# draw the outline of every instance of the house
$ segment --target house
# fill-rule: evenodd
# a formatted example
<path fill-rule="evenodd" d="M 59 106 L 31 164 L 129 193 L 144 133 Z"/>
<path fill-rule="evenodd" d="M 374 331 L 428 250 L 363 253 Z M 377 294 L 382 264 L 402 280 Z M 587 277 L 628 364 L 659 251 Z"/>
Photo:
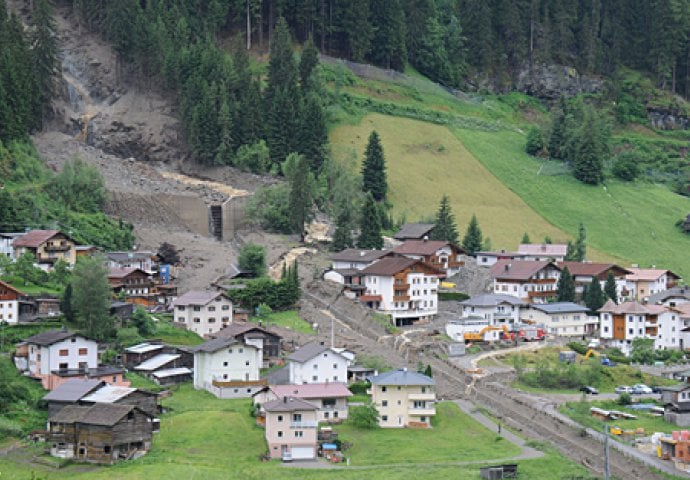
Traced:
<path fill-rule="evenodd" d="M 165 350 L 133 367 L 136 372 L 144 376 L 161 385 L 168 385 L 191 380 L 192 376 L 192 372 L 191 368 L 193 364 L 191 353 L 179 352 L 174 348 Z M 170 353 L 163 353 L 167 350 Z"/>
<path fill-rule="evenodd" d="M 52 390 L 73 377 L 83 377 L 102 380 L 106 382 L 129 387 L 129 383 L 123 379 L 123 369 L 107 366 L 99 367 L 97 354 L 98 344 L 94 341 L 75 333 L 64 330 L 51 330 L 29 337 L 19 344 L 17 355 L 26 355 L 26 368 L 29 376 L 40 379 L 45 389 Z"/>
<path fill-rule="evenodd" d="M 139 268 L 111 268 L 108 273 L 108 281 L 116 296 L 124 292 L 126 302 L 146 307 L 150 307 L 156 305 L 156 296 L 154 292 L 154 284 L 151 275 L 145 271 Z"/>
<path fill-rule="evenodd" d="M 348 383 L 361 382 L 366 381 L 368 377 L 378 375 L 378 371 L 374 368 L 361 365 L 355 365 L 349 365 L 347 370 L 348 374 Z"/>
<path fill-rule="evenodd" d="M 82 398 L 104 386 L 105 382 L 97 379 L 79 378 L 75 378 L 63 383 L 42 398 L 47 404 L 49 417 L 57 413 L 66 406 L 76 404 Z"/>
<path fill-rule="evenodd" d="M 98 247 L 91 245 L 76 245 L 75 250 L 77 259 L 84 257 L 90 257 L 100 252 L 100 250 Z"/>
<path fill-rule="evenodd" d="M 150 274 L 157 270 L 157 264 L 154 260 L 156 253 L 148 251 L 131 251 L 127 252 L 108 252 L 106 255 L 109 269 L 129 269 L 136 268 Z"/>
<path fill-rule="evenodd" d="M 267 402 L 287 397 L 291 397 L 305 400 L 318 407 L 317 416 L 317 422 L 339 422 L 347 419 L 348 415 L 348 407 L 347 400 L 352 394 L 345 384 L 328 382 L 322 383 L 295 385 L 270 385 L 254 395 L 254 403 L 263 405 Z"/>
<path fill-rule="evenodd" d="M 25 293 L 9 284 L 0 280 L 0 322 L 5 322 L 9 324 L 15 324 L 19 322 L 20 318 L 19 302 L 26 297 Z"/>
<path fill-rule="evenodd" d="M 287 357 L 288 363 L 289 383 L 297 385 L 308 383 L 347 383 L 347 368 L 350 362 L 347 357 L 331 348 L 319 343 L 313 342 L 303 346 Z"/>
<path fill-rule="evenodd" d="M 520 322 L 520 310 L 525 307 L 525 303 L 518 298 L 509 295 L 495 294 L 480 294 L 461 302 L 463 319 L 478 318 L 486 320 L 488 325 L 495 327 L 499 327 L 504 325 L 510 330 L 512 330 L 512 326 Z M 501 331 L 497 330 L 486 331 L 485 340 L 496 340 L 500 339 Z"/>
<path fill-rule="evenodd" d="M 545 261 L 556 262 L 563 261 L 567 253 L 567 244 L 520 244 L 518 248 L 517 252 L 523 256 L 522 260 L 529 261 Z"/>
<path fill-rule="evenodd" d="M 254 345 L 243 343 L 234 338 L 215 338 L 192 348 L 194 355 L 194 368 L 193 379 L 195 389 L 205 389 L 220 398 L 231 398 L 250 397 L 268 383 L 259 379 L 261 366 L 263 361 L 262 351 Z"/>
<path fill-rule="evenodd" d="M 621 297 L 630 300 L 647 301 L 650 296 L 674 287 L 676 283 L 681 277 L 669 270 L 665 269 L 647 268 L 639 268 L 635 266 L 628 269 L 631 273 L 626 275 L 625 279 L 626 281 L 625 286 L 621 292 Z"/>
<path fill-rule="evenodd" d="M 557 284 L 560 277 L 560 269 L 555 263 L 548 261 L 513 261 L 501 260 L 491 267 L 490 274 L 493 281 L 493 293 L 511 295 L 519 298 L 528 303 L 545 303 L 548 299 L 557 296 Z"/>
<path fill-rule="evenodd" d="M 685 427 L 690 426 L 690 384 L 686 383 L 681 383 L 676 385 L 661 387 L 661 397 L 660 402 L 664 407 L 664 420 L 670 423 Z M 690 374 L 690 372 L 684 372 L 682 373 Z"/>
<path fill-rule="evenodd" d="M 445 276 L 452 276 L 458 273 L 464 264 L 462 257 L 466 252 L 461 248 L 451 243 L 444 241 L 425 240 L 408 240 L 394 249 L 393 252 L 402 256 L 413 259 L 420 260 L 430 267 L 440 270 L 445 273 Z"/>
<path fill-rule="evenodd" d="M 593 279 L 597 278 L 603 288 L 604 285 L 608 278 L 609 273 L 612 273 L 616 282 L 618 297 L 625 286 L 625 276 L 633 272 L 614 264 L 608 263 L 563 261 L 556 263 L 561 270 L 566 266 L 574 281 L 576 294 L 582 296 L 586 287 L 590 285 Z"/>
<path fill-rule="evenodd" d="M 42 319 L 50 319 L 60 315 L 60 299 L 52 297 L 40 297 L 28 296 L 20 299 L 18 307 L 19 307 L 19 322 L 29 322 L 38 321 Z"/>
<path fill-rule="evenodd" d="M 148 342 L 144 342 L 124 349 L 123 362 L 125 367 L 130 370 L 141 363 L 154 357 L 160 353 L 162 353 L 166 346 L 162 343 Z"/>
<path fill-rule="evenodd" d="M 281 336 L 257 325 L 252 323 L 233 323 L 211 335 L 214 338 L 234 338 L 242 343 L 253 345 L 262 350 L 263 360 L 263 366 L 268 367 L 272 361 L 276 360 L 280 357 L 281 345 Z"/>
<path fill-rule="evenodd" d="M 151 445 L 153 429 L 153 417 L 135 406 L 103 403 L 87 406 L 69 405 L 48 418 L 48 436 L 47 441 L 50 446 L 50 452 L 53 456 L 92 463 L 111 464 L 122 458 L 131 458 L 143 455 L 148 451 Z"/>
<path fill-rule="evenodd" d="M 26 233 L 0 233 L 0 256 L 4 256 L 14 262 L 15 257 L 13 244 L 14 240 L 24 235 Z"/>
<path fill-rule="evenodd" d="M 478 266 L 491 267 L 501 260 L 507 260 L 512 261 L 524 259 L 524 255 L 516 252 L 508 252 L 504 250 L 499 251 L 480 251 L 475 253 L 476 263 Z"/>
<path fill-rule="evenodd" d="M 34 255 L 37 266 L 47 271 L 51 269 L 57 260 L 63 260 L 68 264 L 73 266 L 76 261 L 76 243 L 67 235 L 57 230 L 31 230 L 22 236 L 17 238 L 13 242 L 14 254 L 16 258 L 26 253 L 30 253 Z"/>
<path fill-rule="evenodd" d="M 264 404 L 263 409 L 265 413 L 265 437 L 267 442 L 269 457 L 282 459 L 285 461 L 315 459 L 317 454 L 317 416 L 318 406 L 304 400 L 290 397 L 284 397 Z"/>
<path fill-rule="evenodd" d="M 599 311 L 600 317 L 600 337 L 608 346 L 620 349 L 624 354 L 629 355 L 633 340 L 637 338 L 648 338 L 653 339 L 655 349 L 665 349 L 669 348 L 676 349 L 683 348 L 681 340 L 681 329 L 680 316 L 677 312 L 660 305 L 644 305 L 634 301 L 628 301 L 618 305 L 609 300 Z"/>
<path fill-rule="evenodd" d="M 369 250 L 363 249 L 349 248 L 339 252 L 332 254 L 330 258 L 332 262 L 332 269 L 335 270 L 347 269 L 362 270 L 385 257 L 388 257 L 393 255 L 390 250 Z"/>
<path fill-rule="evenodd" d="M 596 315 L 591 317 L 588 315 L 589 309 L 583 306 L 570 302 L 556 302 L 558 303 L 537 304 L 533 304 L 521 312 L 521 320 L 527 323 L 538 323 L 544 325 L 548 333 L 558 336 L 571 337 L 581 337 L 585 335 L 593 335 L 599 326 L 599 319 Z"/>
<path fill-rule="evenodd" d="M 377 311 L 388 315 L 396 326 L 410 325 L 416 322 L 430 320 L 437 314 L 439 278 L 443 273 L 419 260 L 403 257 L 386 257 L 362 270 L 365 280 L 366 290 L 359 298 L 360 302 Z"/>
<path fill-rule="evenodd" d="M 233 308 L 232 301 L 226 297 L 222 293 L 206 291 L 189 291 L 176 299 L 172 304 L 175 323 L 202 336 L 214 334 L 232 322 L 232 312 Z"/>
<path fill-rule="evenodd" d="M 432 378 L 417 372 L 412 372 L 405 369 L 394 370 L 369 378 L 371 385 L 370 395 L 372 396 L 372 401 L 379 413 L 379 426 L 390 428 L 402 428 L 406 427 L 425 428 L 431 427 L 431 417 L 436 414 L 435 406 L 436 398 L 434 388 L 435 382 Z"/>
<path fill-rule="evenodd" d="M 660 304 L 672 307 L 683 304 L 690 303 L 690 286 L 677 286 L 669 289 L 658 292 L 649 296 L 648 301 L 649 304 Z"/>
<path fill-rule="evenodd" d="M 115 318 L 119 320 L 119 325 L 124 325 L 126 321 L 130 319 L 134 313 L 135 307 L 132 303 L 118 301 L 114 301 L 110 303 L 109 311 L 110 315 Z"/>
<path fill-rule="evenodd" d="M 399 231 L 393 236 L 393 238 L 400 241 L 417 240 L 422 240 L 425 238 L 429 238 L 435 225 L 434 224 L 420 223 L 408 223 L 403 225 Z"/>

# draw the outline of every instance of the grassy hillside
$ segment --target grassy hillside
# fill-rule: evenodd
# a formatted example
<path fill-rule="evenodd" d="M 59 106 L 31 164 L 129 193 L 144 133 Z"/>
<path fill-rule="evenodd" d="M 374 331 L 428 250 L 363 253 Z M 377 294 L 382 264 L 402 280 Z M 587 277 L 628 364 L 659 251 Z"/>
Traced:
<path fill-rule="evenodd" d="M 349 158 L 353 149 L 361 160 L 369 133 L 373 128 L 380 134 L 384 147 L 387 161 L 391 200 L 395 218 L 403 214 L 411 221 L 433 217 L 443 192 L 449 195 L 460 230 L 464 230 L 472 214 L 476 213 L 483 232 L 490 237 L 494 248 L 515 248 L 527 230 L 533 239 L 541 239 L 548 234 L 555 241 L 566 240 L 569 234 L 549 223 L 515 193 L 509 189 L 466 149 L 462 142 L 445 126 L 408 119 L 377 114 L 369 114 L 357 125 L 343 125 L 334 129 L 331 134 L 335 158 Z M 506 132 L 482 132 L 489 138 L 500 137 Z M 603 258 L 607 256 L 594 253 L 593 258 Z"/>

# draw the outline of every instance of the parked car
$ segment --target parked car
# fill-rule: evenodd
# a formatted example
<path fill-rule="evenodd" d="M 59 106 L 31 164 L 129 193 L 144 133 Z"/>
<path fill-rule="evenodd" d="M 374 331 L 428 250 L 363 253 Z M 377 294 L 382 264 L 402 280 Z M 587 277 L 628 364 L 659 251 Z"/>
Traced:
<path fill-rule="evenodd" d="M 651 388 L 654 393 L 662 393 L 662 387 L 660 386 L 652 386 Z"/>
<path fill-rule="evenodd" d="M 595 395 L 599 393 L 597 389 L 591 386 L 582 386 L 580 389 L 580 391 L 585 393 Z"/>
<path fill-rule="evenodd" d="M 635 394 L 649 394 L 653 393 L 653 390 L 649 387 L 643 384 L 637 384 L 632 387 L 632 393 Z"/>
<path fill-rule="evenodd" d="M 619 386 L 614 389 L 615 393 L 619 393 L 620 394 L 625 393 L 629 393 L 629 394 L 633 393 L 632 391 L 632 387 L 628 386 Z"/>

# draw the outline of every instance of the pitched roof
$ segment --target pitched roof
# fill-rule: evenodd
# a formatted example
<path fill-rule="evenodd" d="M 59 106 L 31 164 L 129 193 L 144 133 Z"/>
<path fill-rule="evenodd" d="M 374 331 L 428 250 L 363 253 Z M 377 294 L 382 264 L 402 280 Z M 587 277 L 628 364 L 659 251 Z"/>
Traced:
<path fill-rule="evenodd" d="M 127 268 L 110 268 L 107 276 L 110 280 L 110 278 L 124 278 L 137 271 L 140 271 L 148 276 L 149 274 L 143 270 L 137 267 L 131 267 Z"/>
<path fill-rule="evenodd" d="M 552 266 L 558 270 L 561 270 L 555 263 L 547 261 L 511 260 L 499 260 L 490 268 L 490 274 L 492 278 L 504 280 L 527 280 L 540 271 L 548 266 Z"/>
<path fill-rule="evenodd" d="M 344 358 L 341 354 L 332 350 L 331 348 L 316 342 L 313 342 L 306 344 L 286 358 L 291 361 L 295 361 L 299 363 L 303 363 L 307 361 L 312 359 L 318 355 L 326 351 L 330 351 L 334 354 L 340 356 Z"/>
<path fill-rule="evenodd" d="M 420 223 L 408 223 L 403 225 L 399 231 L 394 235 L 394 238 L 399 240 L 414 239 L 422 239 L 424 236 L 429 234 L 434 227 L 434 224 Z"/>
<path fill-rule="evenodd" d="M 264 404 L 263 407 L 266 412 L 278 412 L 309 411 L 319 410 L 317 406 L 311 403 L 301 399 L 284 397 Z"/>
<path fill-rule="evenodd" d="M 22 236 L 14 240 L 13 245 L 15 247 L 21 247 L 36 248 L 45 242 L 49 240 L 61 232 L 58 230 L 31 230 Z"/>
<path fill-rule="evenodd" d="M 615 264 L 609 263 L 577 262 L 571 261 L 564 261 L 556 263 L 561 269 L 567 267 L 572 276 L 599 276 L 606 273 L 610 270 L 614 270 L 614 275 L 616 275 L 616 271 L 619 275 L 624 275 L 630 273 L 630 270 L 626 269 Z"/>
<path fill-rule="evenodd" d="M 8 283 L 4 282 L 5 281 L 0 280 L 0 288 L 3 289 L 8 290 L 13 292 L 19 296 L 26 296 L 26 294 Z"/>
<path fill-rule="evenodd" d="M 520 244 L 518 248 L 518 253 L 526 255 L 553 256 L 558 257 L 565 256 L 567 252 L 567 244 Z"/>
<path fill-rule="evenodd" d="M 349 248 L 333 254 L 329 258 L 334 261 L 350 262 L 365 263 L 369 263 L 391 254 L 391 250 L 373 250 Z"/>
<path fill-rule="evenodd" d="M 153 372 L 152 375 L 157 378 L 165 378 L 173 376 L 191 374 L 192 370 L 186 367 L 178 367 L 176 368 L 164 369 Z"/>
<path fill-rule="evenodd" d="M 674 298 L 679 298 L 683 299 L 690 300 L 690 287 L 686 286 L 682 286 L 678 287 L 674 287 L 670 289 L 664 291 L 658 292 L 649 296 L 648 301 L 651 304 L 662 303 L 669 299 Z"/>
<path fill-rule="evenodd" d="M 145 342 L 126 348 L 125 351 L 127 353 L 139 354 L 157 350 L 163 349 L 164 345 L 160 344 L 156 344 Z"/>
<path fill-rule="evenodd" d="M 647 268 L 642 268 L 632 267 L 628 269 L 631 273 L 625 276 L 627 280 L 636 281 L 654 281 L 658 280 L 661 276 L 667 273 L 672 276 L 679 278 L 678 276 L 669 270 L 665 269 Z"/>
<path fill-rule="evenodd" d="M 432 378 L 421 373 L 409 371 L 406 369 L 399 369 L 390 371 L 368 378 L 372 384 L 385 385 L 435 385 L 435 380 Z"/>
<path fill-rule="evenodd" d="M 533 304 L 529 307 L 549 314 L 560 313 L 582 313 L 590 311 L 588 308 L 577 304 L 572 302 L 556 302 L 558 303 L 537 304 Z"/>
<path fill-rule="evenodd" d="M 460 302 L 463 305 L 478 307 L 489 307 L 496 306 L 502 303 L 508 303 L 512 305 L 526 305 L 518 298 L 513 296 L 501 294 L 481 294 Z"/>
<path fill-rule="evenodd" d="M 432 269 L 425 265 L 421 261 L 400 256 L 402 257 L 388 257 L 380 260 L 362 270 L 362 274 L 368 275 L 387 276 L 394 275 L 399 272 L 416 264 L 422 265 L 426 268 Z"/>
<path fill-rule="evenodd" d="M 285 366 L 269 372 L 264 377 L 270 385 L 282 385 L 290 383 L 289 372 L 289 366 L 285 364 Z"/>
<path fill-rule="evenodd" d="M 237 323 L 233 323 L 223 328 L 219 331 L 211 335 L 213 338 L 234 338 L 249 332 L 258 332 L 265 335 L 273 337 L 281 338 L 281 336 L 257 325 L 252 323 L 243 323 L 239 322 Z"/>
<path fill-rule="evenodd" d="M 162 367 L 168 363 L 178 359 L 182 356 L 178 354 L 173 354 L 161 353 L 149 359 L 134 367 L 134 370 L 152 371 L 158 369 Z"/>
<path fill-rule="evenodd" d="M 74 336 L 78 336 L 84 338 L 83 336 L 66 330 L 50 330 L 29 337 L 23 340 L 24 342 L 37 345 L 44 346 L 48 346 L 58 342 Z"/>
<path fill-rule="evenodd" d="M 66 402 L 76 402 L 93 391 L 104 384 L 101 380 L 95 379 L 74 378 L 63 383 L 43 397 L 43 400 L 47 401 Z"/>
<path fill-rule="evenodd" d="M 131 405 L 127 405 L 103 403 L 97 403 L 91 406 L 84 406 L 68 405 L 55 414 L 48 418 L 50 422 L 63 423 L 79 423 L 92 425 L 113 426 L 121 419 L 131 411 L 138 408 Z"/>
<path fill-rule="evenodd" d="M 84 402 L 103 403 L 114 403 L 138 390 L 135 388 L 126 387 L 111 385 L 106 385 L 90 394 L 82 398 L 80 400 Z"/>
<path fill-rule="evenodd" d="M 198 352 L 208 353 L 212 353 L 229 346 L 239 342 L 233 337 L 219 337 L 207 341 L 199 345 L 194 346 L 190 350 L 195 353 Z"/>
<path fill-rule="evenodd" d="M 202 306 L 206 305 L 222 295 L 222 293 L 215 291 L 197 291 L 193 290 L 187 292 L 175 300 L 172 305 L 175 306 L 190 306 L 188 305 Z"/>
<path fill-rule="evenodd" d="M 129 252 L 108 252 L 107 255 L 108 260 L 118 263 L 146 260 L 151 259 L 155 254 L 154 252 L 142 251 L 133 251 Z"/>
<path fill-rule="evenodd" d="M 449 242 L 433 240 L 407 240 L 393 250 L 396 253 L 402 255 L 421 255 L 425 256 L 432 255 L 445 246 L 453 246 Z M 453 248 L 460 250 L 457 246 Z"/>
<path fill-rule="evenodd" d="M 642 314 L 644 315 L 648 314 L 657 315 L 667 311 L 666 307 L 659 305 L 644 305 L 636 301 L 627 301 L 617 305 L 612 300 L 608 300 L 604 306 L 598 311 L 601 312 L 616 314 Z"/>
<path fill-rule="evenodd" d="M 320 398 L 336 398 L 352 396 L 352 392 L 348 389 L 346 385 L 341 383 L 312 383 L 314 384 L 291 385 L 272 385 L 269 387 L 278 398 L 291 396 L 297 398 L 309 399 Z"/>

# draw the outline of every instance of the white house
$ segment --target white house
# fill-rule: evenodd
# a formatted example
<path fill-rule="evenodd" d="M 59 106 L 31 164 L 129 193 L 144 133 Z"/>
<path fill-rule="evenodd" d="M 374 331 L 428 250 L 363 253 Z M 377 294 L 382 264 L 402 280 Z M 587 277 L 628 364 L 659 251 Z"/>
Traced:
<path fill-rule="evenodd" d="M 545 303 L 548 299 L 557 296 L 557 284 L 560 277 L 560 269 L 555 263 L 548 261 L 513 261 L 501 260 L 491 267 L 490 274 L 493 281 L 493 293 L 515 296 L 529 303 Z"/>
<path fill-rule="evenodd" d="M 520 244 L 517 252 L 523 256 L 522 260 L 543 261 L 553 261 L 551 262 L 563 261 L 567 253 L 567 244 Z"/>
<path fill-rule="evenodd" d="M 350 362 L 343 354 L 337 352 L 330 348 L 316 342 L 312 342 L 303 346 L 287 357 L 289 374 L 289 383 L 293 384 L 318 383 L 332 382 L 341 383 L 347 383 L 347 368 Z"/>
<path fill-rule="evenodd" d="M 559 303 L 537 304 L 531 304 L 528 309 L 522 310 L 521 319 L 526 322 L 543 324 L 549 333 L 558 336 L 580 336 L 594 334 L 599 324 L 599 318 L 595 316 L 588 316 L 588 308 L 582 306 L 571 302 L 557 302 Z"/>
<path fill-rule="evenodd" d="M 24 233 L 0 233 L 0 256 L 4 256 L 14 262 L 15 257 L 13 244 L 14 240 L 24 235 Z"/>
<path fill-rule="evenodd" d="M 439 276 L 443 276 L 442 272 L 428 265 L 421 261 L 404 257 L 387 257 L 362 270 L 365 279 L 366 291 L 359 297 L 359 301 L 380 312 L 389 315 L 396 326 L 410 325 L 417 321 L 431 320 L 436 314 L 438 306 L 438 298 Z"/>
<path fill-rule="evenodd" d="M 676 281 L 680 279 L 678 275 L 666 269 L 631 267 L 627 269 L 631 272 L 625 278 L 626 282 L 625 287 L 621 294 L 622 297 L 630 300 L 647 301 L 650 296 L 664 291 L 675 286 Z"/>
<path fill-rule="evenodd" d="M 466 254 L 464 250 L 454 244 L 444 241 L 439 241 L 424 239 L 422 240 L 409 240 L 400 245 L 393 250 L 394 253 L 413 259 L 419 260 L 432 267 L 445 273 L 446 276 L 452 276 L 459 272 L 464 263 L 462 256 Z"/>
<path fill-rule="evenodd" d="M 455 340 L 462 341 L 464 333 L 478 333 L 487 326 L 498 327 L 505 325 L 511 331 L 513 325 L 520 324 L 520 311 L 525 305 L 520 299 L 509 295 L 481 294 L 461 302 L 462 308 L 462 318 L 456 321 L 449 322 L 446 327 L 447 334 Z M 502 330 L 488 330 L 484 335 L 484 341 L 495 341 L 501 338 Z"/>
<path fill-rule="evenodd" d="M 189 291 L 177 298 L 172 304 L 174 315 L 174 322 L 182 325 L 188 330 L 190 330 L 202 336 L 212 334 L 217 332 L 232 322 L 232 302 L 221 293 L 206 291 Z"/>
<path fill-rule="evenodd" d="M 150 274 L 154 272 L 154 266 L 157 264 L 152 260 L 156 253 L 148 251 L 131 251 L 127 252 L 107 252 L 108 268 L 113 269 L 138 268 Z"/>
<path fill-rule="evenodd" d="M 344 383 L 327 383 L 292 385 L 272 385 L 265 388 L 260 392 L 254 395 L 254 403 L 264 404 L 264 403 L 278 399 L 290 397 L 298 398 L 309 402 L 317 406 L 319 409 L 317 413 L 317 421 L 322 422 L 339 422 L 348 419 L 348 408 L 347 399 L 353 395 Z"/>
<path fill-rule="evenodd" d="M 507 260 L 511 261 L 524 259 L 524 255 L 516 252 L 508 252 L 504 250 L 499 251 L 480 251 L 475 253 L 476 263 L 478 266 L 491 267 L 501 260 Z"/>
<path fill-rule="evenodd" d="M 674 307 L 690 303 L 690 287 L 686 286 L 677 286 L 664 291 L 659 292 L 649 296 L 648 301 L 649 304 L 661 304 L 670 307 Z"/>
<path fill-rule="evenodd" d="M 7 283 L 0 280 L 0 322 L 5 322 L 9 324 L 16 324 L 19 320 L 19 302 L 26 294 Z"/>
<path fill-rule="evenodd" d="M 264 386 L 259 380 L 260 370 L 262 363 L 262 351 L 254 345 L 250 345 L 240 342 L 234 338 L 215 338 L 192 348 L 194 355 L 194 388 L 199 389 L 205 389 L 223 398 L 249 397 Z"/>
<path fill-rule="evenodd" d="M 333 254 L 332 254 L 330 258 L 332 262 L 332 270 L 350 269 L 361 270 L 374 263 L 384 257 L 392 255 L 392 252 L 388 250 L 379 250 L 363 249 L 349 248 Z"/>

